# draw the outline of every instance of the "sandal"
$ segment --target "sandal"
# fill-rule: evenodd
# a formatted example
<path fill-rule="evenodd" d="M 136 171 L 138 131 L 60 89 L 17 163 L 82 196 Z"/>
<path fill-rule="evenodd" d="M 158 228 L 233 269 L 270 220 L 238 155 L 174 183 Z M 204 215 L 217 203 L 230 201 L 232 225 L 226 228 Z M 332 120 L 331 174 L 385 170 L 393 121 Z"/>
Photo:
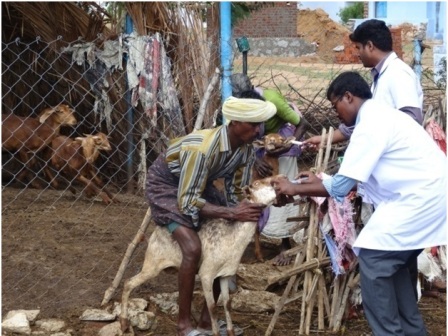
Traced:
<path fill-rule="evenodd" d="M 226 321 L 222 320 L 218 320 L 217 323 L 218 323 L 220 336 L 227 336 L 227 325 Z M 239 336 L 243 334 L 243 329 L 240 327 L 234 324 L 233 327 L 235 335 L 235 336 Z M 209 336 L 213 336 L 213 331 L 210 329 L 197 328 L 197 330 Z"/>

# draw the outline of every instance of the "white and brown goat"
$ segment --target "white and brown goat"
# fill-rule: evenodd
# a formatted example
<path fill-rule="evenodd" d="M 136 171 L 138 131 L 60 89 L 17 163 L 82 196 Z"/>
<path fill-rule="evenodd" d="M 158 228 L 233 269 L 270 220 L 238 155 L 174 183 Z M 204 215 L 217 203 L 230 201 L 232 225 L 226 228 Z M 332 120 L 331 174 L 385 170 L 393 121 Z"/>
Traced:
<path fill-rule="evenodd" d="M 53 139 L 58 136 L 62 126 L 74 126 L 77 122 L 73 110 L 67 104 L 60 104 L 54 107 L 46 108 L 41 112 L 37 118 L 31 117 L 22 117 L 12 114 L 2 114 L 2 151 L 18 152 L 20 160 L 24 165 L 24 169 L 18 174 L 17 179 L 25 184 L 26 178 L 30 180 L 33 185 L 37 187 L 36 180 L 30 176 L 30 172 L 36 164 L 36 159 L 35 155 L 50 145 Z"/>
<path fill-rule="evenodd" d="M 228 283 L 229 278 L 236 274 L 241 259 L 246 248 L 252 239 L 256 229 L 256 222 L 230 222 L 224 219 L 209 219 L 202 226 L 198 233 L 201 241 L 202 254 L 198 273 L 201 281 L 203 293 L 205 298 L 212 322 L 212 329 L 215 336 L 219 336 L 219 329 L 217 321 L 215 308 L 216 304 L 213 295 L 213 283 L 215 278 L 220 278 L 221 293 L 227 322 L 227 335 L 234 335 L 233 325 L 230 314 L 230 301 Z M 171 267 L 179 268 L 182 260 L 182 254 L 178 244 L 166 228 L 156 226 L 149 240 L 142 269 L 137 275 L 125 281 L 122 295 L 120 320 L 123 331 L 128 328 L 128 319 L 127 310 L 130 293 L 137 287 L 156 276 L 164 269 Z M 251 185 L 244 188 L 245 196 L 251 202 L 272 205 L 276 198 L 276 194 L 271 184 L 272 177 L 257 181 L 254 181 Z"/>
<path fill-rule="evenodd" d="M 264 149 L 264 154 L 260 159 L 266 162 L 272 169 L 271 177 L 279 174 L 279 167 L 278 154 L 276 155 L 272 154 L 272 152 L 288 146 L 296 138 L 292 136 L 285 138 L 277 133 L 271 133 L 264 136 L 260 139 L 255 140 L 253 143 L 254 149 Z M 257 226 L 257 230 L 255 231 L 254 242 L 255 256 L 258 261 L 262 262 L 264 261 L 262 251 L 261 253 L 260 232 Z M 259 174 L 257 170 L 253 167 L 252 174 L 252 181 L 258 180 L 262 178 Z"/>
<path fill-rule="evenodd" d="M 98 175 L 95 163 L 99 155 L 100 151 L 110 151 L 111 147 L 106 134 L 100 132 L 94 135 L 87 135 L 73 139 L 63 136 L 56 137 L 51 143 L 51 149 L 47 154 L 47 158 L 50 162 L 51 166 L 64 175 L 70 184 L 69 189 L 75 194 L 76 190 L 72 185 L 72 180 L 78 180 L 86 186 L 86 193 L 88 197 L 100 195 L 104 203 L 109 204 L 113 202 L 114 196 L 104 186 L 104 184 Z M 57 188 L 58 184 L 48 164 L 44 169 L 45 174 L 50 179 L 52 187 Z"/>

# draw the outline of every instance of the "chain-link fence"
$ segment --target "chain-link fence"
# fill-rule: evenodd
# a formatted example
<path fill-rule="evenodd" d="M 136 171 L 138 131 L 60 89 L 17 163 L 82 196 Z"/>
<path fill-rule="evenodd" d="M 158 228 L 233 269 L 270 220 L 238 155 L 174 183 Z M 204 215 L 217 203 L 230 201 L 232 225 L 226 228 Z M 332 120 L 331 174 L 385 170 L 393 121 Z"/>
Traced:
<path fill-rule="evenodd" d="M 170 41 L 158 34 L 147 36 L 122 34 L 113 39 L 100 36 L 87 42 L 82 38 L 68 42 L 63 35 L 52 41 L 15 39 L 2 41 L 2 274 L 3 313 L 13 309 L 41 309 L 47 317 L 79 314 L 83 308 L 98 306 L 117 269 L 128 243 L 132 240 L 147 210 L 144 193 L 147 168 L 166 147 L 170 139 L 191 132 L 198 123 L 199 111 L 204 111 L 199 127 L 213 127 L 220 102 L 220 85 L 211 86 L 219 55 L 219 39 L 208 36 L 202 43 L 188 45 L 188 39 L 175 50 L 170 49 Z M 360 63 L 347 65 L 310 61 L 305 57 L 254 57 L 249 53 L 247 68 L 254 85 L 264 88 L 276 88 L 291 102 L 296 104 L 309 124 L 308 134 L 320 134 L 323 128 L 337 127 L 338 121 L 325 98 L 325 91 L 330 81 L 342 71 L 355 69 L 367 74 Z M 298 159 L 302 169 L 313 167 L 314 153 L 304 153 Z M 233 73 L 243 71 L 243 56 L 234 52 Z M 130 276 L 141 263 L 131 263 Z M 142 260 L 142 249 L 135 253 L 135 258 Z M 97 176 L 102 181 L 96 183 L 92 176 Z M 193 47 L 195 53 L 183 51 Z"/>

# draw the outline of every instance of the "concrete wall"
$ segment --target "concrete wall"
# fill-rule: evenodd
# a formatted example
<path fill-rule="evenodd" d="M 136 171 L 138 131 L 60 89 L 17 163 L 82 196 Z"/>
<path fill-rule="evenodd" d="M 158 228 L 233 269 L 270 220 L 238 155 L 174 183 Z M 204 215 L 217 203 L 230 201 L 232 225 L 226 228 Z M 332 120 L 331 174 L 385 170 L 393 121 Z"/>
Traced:
<path fill-rule="evenodd" d="M 270 57 L 274 56 L 283 57 L 296 57 L 309 54 L 313 54 L 316 50 L 316 46 L 305 41 L 299 38 L 249 38 L 250 51 L 247 53 L 251 56 L 266 56 Z M 241 55 L 235 43 L 233 49 L 233 53 L 237 58 Z"/>

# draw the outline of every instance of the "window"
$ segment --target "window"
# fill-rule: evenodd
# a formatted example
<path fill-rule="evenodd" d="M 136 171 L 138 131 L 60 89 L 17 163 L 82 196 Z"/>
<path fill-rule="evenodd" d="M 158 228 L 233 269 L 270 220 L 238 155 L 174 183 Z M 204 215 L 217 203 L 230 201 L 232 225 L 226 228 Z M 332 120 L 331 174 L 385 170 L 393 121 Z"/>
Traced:
<path fill-rule="evenodd" d="M 387 16 L 387 3 L 386 1 L 383 1 L 379 2 L 375 2 L 375 17 L 378 18 L 386 18 Z"/>

